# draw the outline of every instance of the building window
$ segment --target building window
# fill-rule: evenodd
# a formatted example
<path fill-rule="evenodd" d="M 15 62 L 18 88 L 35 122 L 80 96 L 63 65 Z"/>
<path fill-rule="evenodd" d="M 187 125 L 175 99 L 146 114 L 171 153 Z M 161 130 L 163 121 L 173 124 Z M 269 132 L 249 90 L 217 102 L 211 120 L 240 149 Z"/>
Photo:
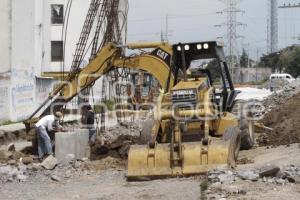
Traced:
<path fill-rule="evenodd" d="M 61 4 L 55 4 L 51 5 L 51 23 L 54 24 L 63 24 L 64 22 L 64 6 Z"/>
<path fill-rule="evenodd" d="M 56 62 L 63 61 L 63 41 L 51 41 L 51 60 L 52 62 Z"/>

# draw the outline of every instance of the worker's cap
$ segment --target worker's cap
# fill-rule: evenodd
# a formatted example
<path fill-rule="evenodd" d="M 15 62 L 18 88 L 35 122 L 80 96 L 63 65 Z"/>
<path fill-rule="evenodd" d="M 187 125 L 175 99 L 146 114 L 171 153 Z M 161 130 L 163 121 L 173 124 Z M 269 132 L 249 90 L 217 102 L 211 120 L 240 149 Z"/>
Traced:
<path fill-rule="evenodd" d="M 55 114 L 55 117 L 59 118 L 59 119 L 63 117 L 63 114 L 60 112 L 55 112 L 54 116 Z"/>

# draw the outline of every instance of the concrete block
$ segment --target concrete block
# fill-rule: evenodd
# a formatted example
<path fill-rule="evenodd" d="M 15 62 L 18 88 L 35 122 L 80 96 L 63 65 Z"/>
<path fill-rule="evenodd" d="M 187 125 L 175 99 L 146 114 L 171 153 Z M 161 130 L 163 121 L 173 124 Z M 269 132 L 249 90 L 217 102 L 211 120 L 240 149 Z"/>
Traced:
<path fill-rule="evenodd" d="M 56 167 L 57 163 L 57 159 L 51 155 L 49 155 L 41 164 L 41 166 L 45 168 L 45 169 L 52 170 Z"/>
<path fill-rule="evenodd" d="M 89 147 L 89 130 L 85 129 L 77 129 L 79 130 L 75 130 L 76 136 L 76 143 L 75 147 L 76 147 L 75 155 L 76 159 L 81 159 L 85 157 L 89 157 L 89 155 L 87 155 L 87 147 Z"/>
<path fill-rule="evenodd" d="M 75 155 L 75 159 L 81 159 L 85 157 L 89 157 L 89 131 L 86 129 L 78 129 L 73 132 L 59 132 L 55 134 L 55 156 L 57 159 L 59 163 L 64 163 L 68 155 L 72 154 Z"/>
<path fill-rule="evenodd" d="M 74 154 L 75 156 L 76 146 L 75 148 L 76 142 L 76 133 L 74 132 L 57 132 L 55 135 L 55 156 L 59 163 L 63 163 L 65 159 L 68 154 Z"/>

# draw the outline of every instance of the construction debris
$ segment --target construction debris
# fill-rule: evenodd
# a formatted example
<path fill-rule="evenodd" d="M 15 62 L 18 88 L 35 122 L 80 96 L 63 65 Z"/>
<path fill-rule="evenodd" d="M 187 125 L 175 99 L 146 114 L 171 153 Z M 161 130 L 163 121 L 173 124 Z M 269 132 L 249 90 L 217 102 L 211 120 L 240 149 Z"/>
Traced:
<path fill-rule="evenodd" d="M 263 103 L 266 108 L 266 112 L 268 112 L 272 110 L 272 109 L 285 103 L 287 99 L 291 99 L 290 98 L 295 96 L 300 93 L 300 80 L 299 78 L 285 86 L 280 90 L 274 93 L 268 97 L 263 101 Z"/>
<path fill-rule="evenodd" d="M 51 155 L 50 155 L 41 163 L 41 167 L 42 165 L 45 169 L 52 170 L 55 168 L 58 163 L 57 159 Z"/>
<path fill-rule="evenodd" d="M 14 143 L 10 143 L 7 147 L 7 150 L 10 151 L 15 151 L 15 147 Z"/>
<path fill-rule="evenodd" d="M 279 167 L 275 166 L 267 165 L 260 168 L 255 169 L 241 170 L 234 171 L 228 170 L 216 170 L 209 172 L 208 177 L 208 179 L 210 183 L 224 184 L 230 184 L 238 180 L 252 181 L 256 182 L 256 181 L 276 183 L 280 183 L 283 184 L 288 182 L 292 183 L 296 183 L 296 179 L 299 180 L 300 176 L 300 169 L 292 165 L 290 166 L 286 166 L 281 170 Z"/>

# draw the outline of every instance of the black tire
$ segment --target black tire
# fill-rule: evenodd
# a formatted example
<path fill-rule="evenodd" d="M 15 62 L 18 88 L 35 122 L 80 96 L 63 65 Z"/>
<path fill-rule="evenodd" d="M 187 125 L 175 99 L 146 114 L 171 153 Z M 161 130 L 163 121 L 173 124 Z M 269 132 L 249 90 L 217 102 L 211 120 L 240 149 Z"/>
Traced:
<path fill-rule="evenodd" d="M 228 159 L 228 165 L 233 168 L 236 167 L 236 164 L 238 157 L 240 149 L 241 141 L 240 129 L 236 126 L 234 126 L 226 129 L 224 134 L 223 135 L 222 140 L 227 141 L 225 142 L 230 142 L 230 145 Z"/>
<path fill-rule="evenodd" d="M 140 135 L 140 143 L 143 144 L 148 144 L 151 140 L 152 133 L 152 129 L 154 124 L 154 120 L 150 119 L 143 121 L 142 129 Z"/>
<path fill-rule="evenodd" d="M 253 127 L 249 127 L 253 125 L 249 123 L 248 120 L 244 119 L 241 119 L 239 125 L 240 123 L 241 137 L 241 150 L 247 150 L 251 149 L 254 145 L 254 138 L 253 138 L 250 136 L 254 134 L 252 133 L 251 135 L 250 131 L 253 131 Z"/>

